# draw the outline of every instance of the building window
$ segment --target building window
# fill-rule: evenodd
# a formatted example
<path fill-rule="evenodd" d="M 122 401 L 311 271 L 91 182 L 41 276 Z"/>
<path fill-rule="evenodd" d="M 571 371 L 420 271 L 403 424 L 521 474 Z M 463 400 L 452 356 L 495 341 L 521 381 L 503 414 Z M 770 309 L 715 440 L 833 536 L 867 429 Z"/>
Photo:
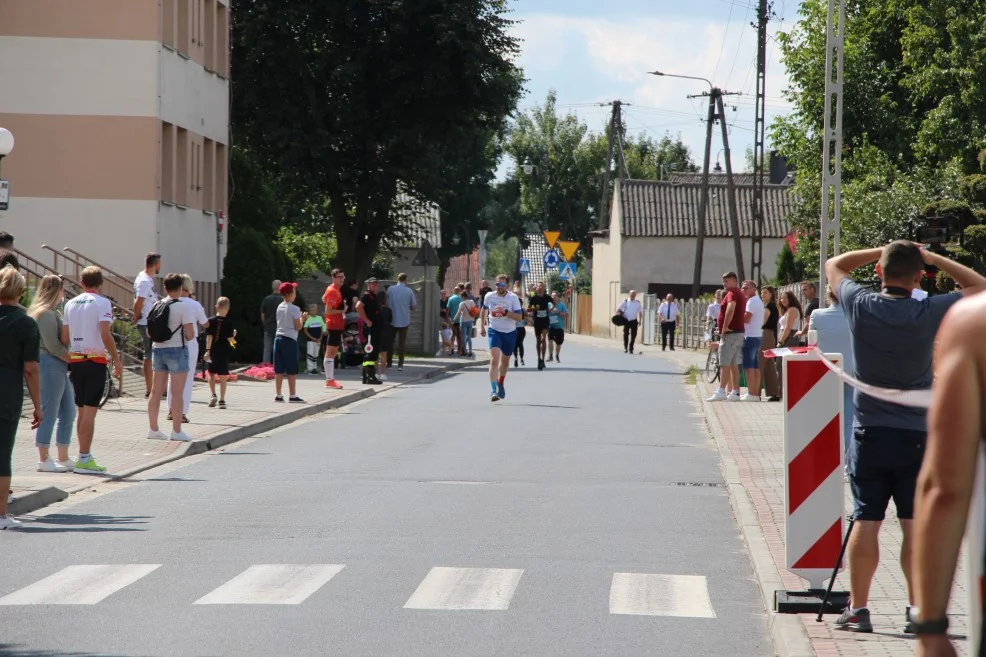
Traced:
<path fill-rule="evenodd" d="M 177 127 L 176 170 L 177 193 L 175 201 L 178 205 L 187 207 L 189 202 L 189 191 L 190 185 L 189 164 L 190 156 L 188 131 Z"/>
<path fill-rule="evenodd" d="M 175 127 L 171 124 L 162 122 L 161 147 L 161 164 L 162 168 L 161 183 L 161 200 L 165 202 L 172 203 L 176 203 L 175 188 Z"/>
<path fill-rule="evenodd" d="M 205 43 L 204 67 L 210 71 L 216 71 L 216 0 L 204 0 L 204 9 L 205 17 L 204 21 Z"/>
<path fill-rule="evenodd" d="M 215 195 L 213 206 L 216 211 L 226 211 L 227 194 L 228 160 L 226 144 L 216 143 L 215 162 L 215 169 L 216 173 L 215 184 Z"/>
<path fill-rule="evenodd" d="M 187 54 L 190 49 L 190 25 L 191 21 L 190 10 L 190 0 L 177 0 L 178 6 L 178 12 L 177 35 L 176 48 L 179 52 Z"/>
<path fill-rule="evenodd" d="M 229 15 L 227 7 L 218 3 L 217 11 L 215 49 L 216 47 L 216 70 L 222 77 L 228 77 L 229 43 Z"/>
<path fill-rule="evenodd" d="M 216 142 L 205 138 L 204 142 L 203 173 L 204 177 L 203 186 L 203 198 L 202 209 L 212 211 L 216 209 L 215 194 L 216 164 L 215 166 Z"/>
<path fill-rule="evenodd" d="M 173 47 L 175 46 L 176 30 L 176 24 L 177 4 L 176 0 L 162 0 L 163 26 L 163 34 L 162 39 L 163 43 Z"/>

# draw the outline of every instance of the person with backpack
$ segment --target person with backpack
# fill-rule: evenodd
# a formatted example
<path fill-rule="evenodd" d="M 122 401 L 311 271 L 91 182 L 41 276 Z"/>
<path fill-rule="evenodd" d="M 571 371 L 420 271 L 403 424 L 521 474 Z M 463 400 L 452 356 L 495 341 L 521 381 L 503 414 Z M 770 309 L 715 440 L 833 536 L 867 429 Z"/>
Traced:
<path fill-rule="evenodd" d="M 153 386 L 148 401 L 149 432 L 147 439 L 168 440 L 169 436 L 159 430 L 158 423 L 162 396 L 170 380 L 172 429 L 169 440 L 187 442 L 192 439 L 181 429 L 185 382 L 194 364 L 190 362 L 187 344 L 195 339 L 196 310 L 191 304 L 182 303 L 183 277 L 173 273 L 166 276 L 164 282 L 166 297 L 155 303 L 148 316 L 147 331 L 152 342 Z"/>

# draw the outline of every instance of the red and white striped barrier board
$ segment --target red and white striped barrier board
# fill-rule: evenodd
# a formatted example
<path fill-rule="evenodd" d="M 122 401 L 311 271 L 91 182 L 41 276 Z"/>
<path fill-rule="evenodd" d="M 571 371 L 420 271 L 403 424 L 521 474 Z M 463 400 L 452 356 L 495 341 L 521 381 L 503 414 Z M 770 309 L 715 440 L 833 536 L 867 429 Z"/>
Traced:
<path fill-rule="evenodd" d="M 838 559 L 843 538 L 844 498 L 842 431 L 843 395 L 841 378 L 821 360 L 819 352 L 811 353 L 807 351 L 799 353 L 785 353 L 783 360 L 785 477 L 785 535 L 786 565 L 790 571 L 809 581 L 811 589 L 822 589 Z M 840 354 L 824 354 L 825 358 L 840 366 L 842 358 Z"/>

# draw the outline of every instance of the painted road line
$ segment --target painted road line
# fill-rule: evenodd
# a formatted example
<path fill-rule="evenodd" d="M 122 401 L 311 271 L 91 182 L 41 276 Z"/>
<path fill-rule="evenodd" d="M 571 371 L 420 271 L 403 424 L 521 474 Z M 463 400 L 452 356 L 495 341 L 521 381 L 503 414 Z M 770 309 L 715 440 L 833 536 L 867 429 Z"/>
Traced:
<path fill-rule="evenodd" d="M 716 618 L 708 592 L 706 576 L 621 573 L 614 573 L 610 594 L 610 614 L 706 618 Z"/>
<path fill-rule="evenodd" d="M 440 610 L 507 610 L 511 599 L 523 574 L 523 569 L 465 568 L 433 567 L 404 606 L 407 609 Z"/>
<path fill-rule="evenodd" d="M 272 604 L 295 605 L 300 604 L 324 585 L 343 569 L 345 565 L 323 564 L 310 565 L 254 565 L 198 600 L 193 604 Z"/>
<path fill-rule="evenodd" d="M 67 567 L 37 582 L 8 595 L 0 599 L 0 605 L 95 605 L 115 592 L 132 584 L 160 567 L 160 564 L 123 564 L 119 565 L 76 565 Z"/>

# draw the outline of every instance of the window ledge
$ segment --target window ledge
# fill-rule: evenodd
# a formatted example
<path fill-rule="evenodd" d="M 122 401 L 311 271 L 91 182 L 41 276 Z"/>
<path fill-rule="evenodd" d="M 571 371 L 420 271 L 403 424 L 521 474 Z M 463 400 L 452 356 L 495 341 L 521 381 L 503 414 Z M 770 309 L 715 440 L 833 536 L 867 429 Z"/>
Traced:
<path fill-rule="evenodd" d="M 175 51 L 175 49 L 173 45 L 169 43 L 165 42 L 162 42 L 163 47 L 173 52 Z"/>
<path fill-rule="evenodd" d="M 159 204 L 170 207 L 175 207 L 175 203 L 169 201 L 161 200 Z"/>
<path fill-rule="evenodd" d="M 225 81 L 226 79 L 227 81 L 227 76 L 217 71 L 217 72 L 214 73 L 221 79 Z"/>
<path fill-rule="evenodd" d="M 182 58 L 186 60 L 190 60 L 190 56 L 180 50 L 176 50 L 177 54 Z"/>
<path fill-rule="evenodd" d="M 205 215 L 211 216 L 215 216 L 215 213 L 212 211 L 203 209 L 202 212 Z"/>
<path fill-rule="evenodd" d="M 188 207 L 184 205 L 179 204 L 175 204 L 175 207 L 179 209 L 179 210 L 186 211 L 188 210 Z"/>

